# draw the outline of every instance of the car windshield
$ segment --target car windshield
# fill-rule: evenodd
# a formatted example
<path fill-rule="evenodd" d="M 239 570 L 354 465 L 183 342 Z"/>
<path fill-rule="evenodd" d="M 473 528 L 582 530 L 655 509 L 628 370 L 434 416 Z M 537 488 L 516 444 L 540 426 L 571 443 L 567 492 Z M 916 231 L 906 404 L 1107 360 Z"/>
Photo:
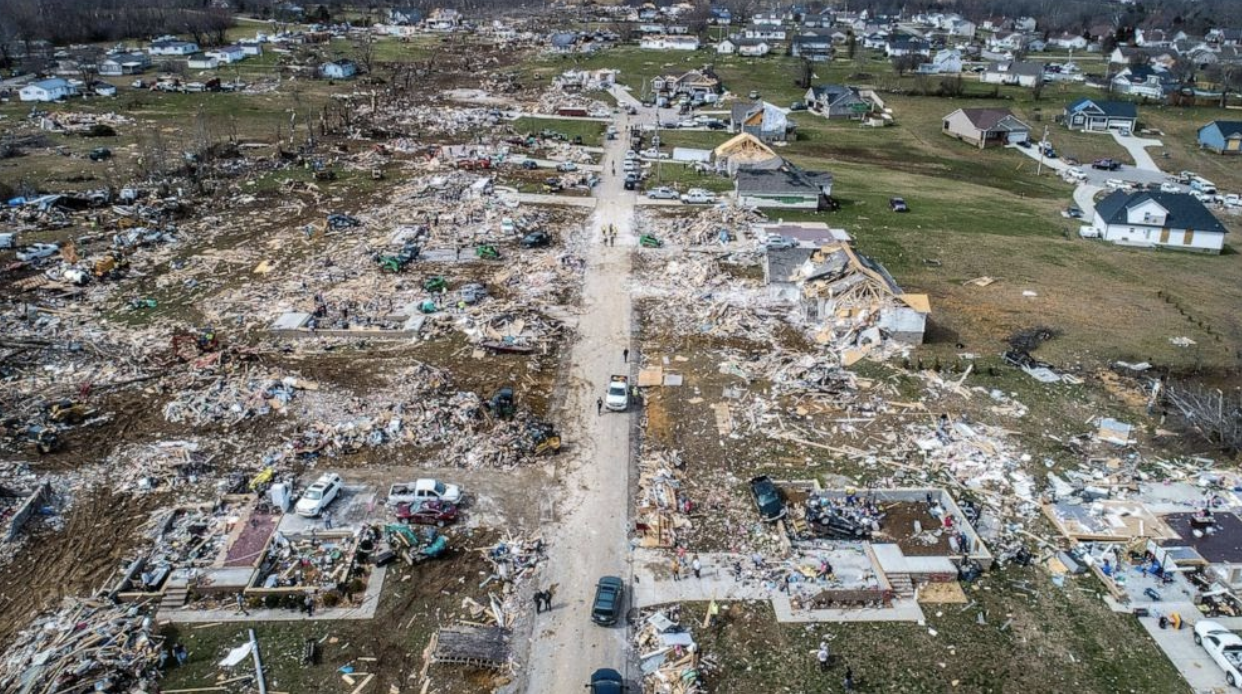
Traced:
<path fill-rule="evenodd" d="M 311 500 L 319 500 L 322 498 L 323 494 L 322 490 L 318 489 L 311 489 L 306 492 L 305 498 Z"/>
<path fill-rule="evenodd" d="M 441 482 L 435 482 L 434 489 L 437 495 L 443 495 L 446 491 L 445 485 Z"/>

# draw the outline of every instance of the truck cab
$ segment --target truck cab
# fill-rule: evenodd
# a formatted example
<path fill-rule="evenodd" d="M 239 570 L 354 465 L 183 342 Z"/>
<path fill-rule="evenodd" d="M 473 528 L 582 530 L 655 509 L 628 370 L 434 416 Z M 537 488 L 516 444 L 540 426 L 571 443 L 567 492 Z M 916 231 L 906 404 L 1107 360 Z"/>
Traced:
<path fill-rule="evenodd" d="M 629 381 L 628 376 L 622 375 L 613 375 L 610 381 L 605 400 L 606 407 L 613 411 L 624 411 L 628 408 L 629 392 Z"/>

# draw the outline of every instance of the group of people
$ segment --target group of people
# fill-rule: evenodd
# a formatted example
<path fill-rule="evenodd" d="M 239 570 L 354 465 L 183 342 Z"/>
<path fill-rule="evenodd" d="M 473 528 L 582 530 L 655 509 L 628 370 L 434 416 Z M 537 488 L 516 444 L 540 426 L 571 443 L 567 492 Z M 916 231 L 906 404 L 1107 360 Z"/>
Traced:
<path fill-rule="evenodd" d="M 537 614 L 551 610 L 551 604 L 553 593 L 551 589 L 537 591 L 534 596 Z"/>
<path fill-rule="evenodd" d="M 827 671 L 830 666 L 830 652 L 829 647 L 826 641 L 821 641 L 816 656 L 821 671 Z M 852 692 L 855 688 L 855 683 L 852 671 L 852 667 L 847 666 L 843 681 L 843 687 L 846 692 Z"/>
<path fill-rule="evenodd" d="M 861 497 L 851 488 L 843 500 L 838 500 L 827 494 L 813 494 L 808 497 L 806 519 L 811 528 L 818 534 L 847 539 L 864 539 L 879 531 L 885 516 L 873 497 Z"/>
<path fill-rule="evenodd" d="M 611 223 L 602 229 L 603 235 L 603 241 L 605 246 L 615 246 L 615 241 L 617 233 L 615 224 L 611 224 Z"/>
<path fill-rule="evenodd" d="M 670 570 L 674 581 L 680 581 L 685 561 L 685 551 L 684 547 L 679 547 L 677 555 L 672 558 L 670 565 Z M 691 559 L 688 565 L 693 574 L 696 579 L 701 579 L 702 575 L 702 563 L 697 553 Z"/>

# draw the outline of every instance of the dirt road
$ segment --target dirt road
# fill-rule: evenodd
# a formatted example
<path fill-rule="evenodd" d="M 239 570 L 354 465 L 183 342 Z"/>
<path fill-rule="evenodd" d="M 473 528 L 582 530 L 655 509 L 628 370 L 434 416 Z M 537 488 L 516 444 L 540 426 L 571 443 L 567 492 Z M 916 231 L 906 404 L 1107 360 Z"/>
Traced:
<path fill-rule="evenodd" d="M 584 253 L 588 264 L 583 291 L 583 310 L 567 379 L 569 392 L 563 417 L 574 453 L 563 474 L 565 500 L 558 505 L 548 565 L 543 575 L 544 587 L 556 583 L 552 611 L 536 617 L 524 691 L 534 694 L 579 694 L 594 668 L 609 667 L 625 672 L 625 622 L 614 628 L 601 628 L 590 621 L 590 605 L 598 577 L 613 574 L 630 583 L 626 533 L 631 413 L 597 413 L 596 400 L 604 394 L 610 374 L 628 372 L 621 351 L 630 345 L 631 303 L 629 280 L 631 269 L 630 253 L 637 240 L 631 233 L 636 194 L 624 190 L 621 176 L 606 173 L 596 192 L 599 200 Z M 620 138 L 607 143 L 603 164 L 607 173 L 614 162 L 619 175 L 626 142 Z M 611 223 L 617 227 L 616 246 L 603 246 L 604 231 Z M 621 133 L 626 132 L 625 116 L 617 124 Z"/>

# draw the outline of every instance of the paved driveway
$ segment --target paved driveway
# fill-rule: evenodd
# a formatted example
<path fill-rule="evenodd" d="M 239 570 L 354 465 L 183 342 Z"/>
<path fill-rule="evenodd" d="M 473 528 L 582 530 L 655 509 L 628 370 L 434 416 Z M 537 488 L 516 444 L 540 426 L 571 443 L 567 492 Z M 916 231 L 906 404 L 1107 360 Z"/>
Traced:
<path fill-rule="evenodd" d="M 1163 147 L 1162 140 L 1139 138 L 1132 135 L 1125 136 L 1114 130 L 1110 131 L 1114 139 L 1127 150 L 1136 163 L 1137 168 L 1151 172 L 1160 173 L 1160 169 L 1145 148 L 1152 147 Z"/>

